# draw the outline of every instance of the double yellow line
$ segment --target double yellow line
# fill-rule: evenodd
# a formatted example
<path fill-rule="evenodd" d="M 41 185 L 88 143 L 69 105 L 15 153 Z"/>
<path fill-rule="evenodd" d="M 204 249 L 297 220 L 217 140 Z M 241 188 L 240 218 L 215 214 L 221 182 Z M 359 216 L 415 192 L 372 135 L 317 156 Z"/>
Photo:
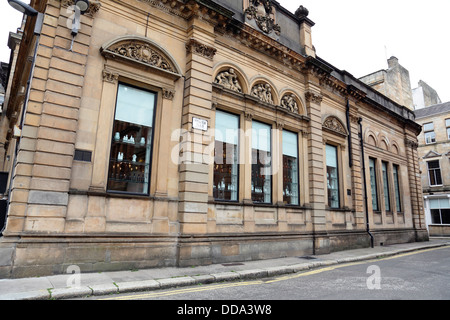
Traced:
<path fill-rule="evenodd" d="M 402 254 L 399 254 L 384 258 L 380 258 L 343 264 L 339 264 L 332 266 L 313 270 L 291 275 L 282 276 L 272 280 L 264 281 L 260 280 L 244 282 L 226 283 L 221 284 L 186 288 L 167 291 L 158 291 L 150 293 L 138 294 L 116 297 L 105 298 L 99 300 L 130 300 L 145 299 L 163 297 L 189 293 L 195 293 L 205 291 L 209 291 L 228 288 L 267 284 L 283 281 L 285 281 L 301 277 L 308 276 L 346 267 L 394 259 L 417 254 L 448 248 L 448 246 L 441 247 L 415 251 Z"/>

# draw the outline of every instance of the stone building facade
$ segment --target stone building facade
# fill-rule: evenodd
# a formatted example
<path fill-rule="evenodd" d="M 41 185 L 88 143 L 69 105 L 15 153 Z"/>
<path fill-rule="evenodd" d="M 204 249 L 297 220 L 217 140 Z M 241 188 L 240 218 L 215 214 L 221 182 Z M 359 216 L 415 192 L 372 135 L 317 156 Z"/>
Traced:
<path fill-rule="evenodd" d="M 450 236 L 450 168 L 449 164 L 450 160 L 450 102 L 448 102 L 426 107 L 415 111 L 417 122 L 422 125 L 423 129 L 419 137 L 419 145 L 420 169 L 422 173 L 422 181 L 425 209 L 425 215 L 430 236 Z"/>
<path fill-rule="evenodd" d="M 13 162 L 4 168 L 12 168 L 7 224 L 0 245 L 3 255 L 0 275 L 14 277 L 65 272 L 68 266 L 77 264 L 83 272 L 164 266 L 186 266 L 322 253 L 381 244 L 427 240 L 417 154 L 419 126 L 408 108 L 387 98 L 344 71 L 339 70 L 316 55 L 312 40 L 313 21 L 309 20 L 307 9 L 300 7 L 295 14 L 286 10 L 275 1 L 143 0 L 91 2 L 89 10 L 81 17 L 81 28 L 73 43 L 69 25 L 73 15 L 73 0 L 33 0 L 30 5 L 45 14 L 29 98 L 24 104 L 21 93 L 31 66 L 26 60 L 34 43 L 32 17 L 26 21 L 5 113 L 2 119 L 3 139 Z M 23 127 L 18 126 L 25 108 Z"/>

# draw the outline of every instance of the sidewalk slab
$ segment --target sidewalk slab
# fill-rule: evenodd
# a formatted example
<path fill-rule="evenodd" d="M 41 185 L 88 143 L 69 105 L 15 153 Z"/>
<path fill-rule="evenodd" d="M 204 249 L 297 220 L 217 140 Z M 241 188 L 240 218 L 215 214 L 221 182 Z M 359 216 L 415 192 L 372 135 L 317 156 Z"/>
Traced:
<path fill-rule="evenodd" d="M 20 279 L 0 279 L 0 300 L 36 300 L 80 298 L 92 295 L 105 295 L 129 292 L 149 291 L 163 289 L 193 285 L 262 278 L 286 275 L 322 267 L 361 261 L 367 261 L 394 256 L 420 250 L 425 250 L 450 245 L 450 239 L 435 239 L 429 242 L 402 244 L 371 248 L 367 248 L 343 251 L 317 256 L 291 257 L 276 259 L 256 261 L 248 261 L 240 263 L 230 263 L 184 268 L 167 268 L 91 273 L 80 274 L 79 281 L 75 286 L 71 285 L 72 274 Z"/>

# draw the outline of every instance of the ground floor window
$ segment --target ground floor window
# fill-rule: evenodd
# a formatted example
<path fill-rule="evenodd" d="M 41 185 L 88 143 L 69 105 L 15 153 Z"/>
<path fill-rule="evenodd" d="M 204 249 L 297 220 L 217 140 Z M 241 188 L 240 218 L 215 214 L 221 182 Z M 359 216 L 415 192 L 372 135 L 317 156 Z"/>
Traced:
<path fill-rule="evenodd" d="M 283 162 L 283 203 L 291 205 L 299 205 L 299 195 L 298 172 L 298 138 L 297 134 L 289 131 L 283 130 L 282 134 Z"/>
<path fill-rule="evenodd" d="M 108 178 L 108 191 L 138 194 L 149 194 L 150 173 L 152 146 L 152 141 L 154 122 L 154 116 L 156 101 L 156 94 L 152 92 L 124 84 L 119 84 L 113 129 Z"/>
<path fill-rule="evenodd" d="M 383 186 L 384 196 L 385 208 L 386 212 L 392 211 L 391 210 L 390 205 L 389 186 L 388 170 L 388 166 L 387 162 L 382 161 L 382 170 Z"/>
<path fill-rule="evenodd" d="M 431 219 L 433 224 L 450 224 L 450 203 L 449 198 L 443 198 L 439 199 L 430 199 L 430 207 Z"/>
<path fill-rule="evenodd" d="M 369 163 L 370 183 L 371 189 L 372 203 L 372 207 L 373 211 L 379 211 L 378 202 L 378 194 L 376 178 L 376 160 L 372 158 L 369 158 Z"/>
<path fill-rule="evenodd" d="M 214 199 L 228 201 L 238 201 L 238 171 L 239 123 L 239 116 L 217 110 L 216 113 L 215 124 L 215 154 L 214 167 L 213 190 Z"/>
<path fill-rule="evenodd" d="M 399 166 L 397 165 L 393 165 L 393 173 L 395 194 L 396 210 L 397 212 L 401 212 L 402 211 L 401 200 L 400 189 Z"/>
<path fill-rule="evenodd" d="M 331 208 L 340 208 L 339 189 L 338 163 L 337 147 L 332 145 L 331 145 L 326 144 L 326 169 L 327 183 L 328 205 Z"/>
<path fill-rule="evenodd" d="M 271 191 L 272 185 L 272 175 L 271 142 L 271 126 L 266 124 L 254 121 L 252 124 L 252 172 L 251 189 L 252 201 L 258 203 L 271 203 L 272 201 L 271 197 L 272 193 Z"/>

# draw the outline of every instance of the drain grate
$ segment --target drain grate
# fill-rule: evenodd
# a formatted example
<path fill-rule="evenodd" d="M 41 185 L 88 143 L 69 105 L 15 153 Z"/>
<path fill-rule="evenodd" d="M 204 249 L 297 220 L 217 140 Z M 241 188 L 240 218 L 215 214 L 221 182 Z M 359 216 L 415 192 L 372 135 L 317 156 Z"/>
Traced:
<path fill-rule="evenodd" d="M 311 256 L 302 256 L 298 258 L 309 260 L 313 260 L 317 259 L 317 257 Z"/>
<path fill-rule="evenodd" d="M 240 266 L 245 264 L 243 263 L 226 263 L 224 264 L 221 265 L 227 267 L 230 266 Z"/>

